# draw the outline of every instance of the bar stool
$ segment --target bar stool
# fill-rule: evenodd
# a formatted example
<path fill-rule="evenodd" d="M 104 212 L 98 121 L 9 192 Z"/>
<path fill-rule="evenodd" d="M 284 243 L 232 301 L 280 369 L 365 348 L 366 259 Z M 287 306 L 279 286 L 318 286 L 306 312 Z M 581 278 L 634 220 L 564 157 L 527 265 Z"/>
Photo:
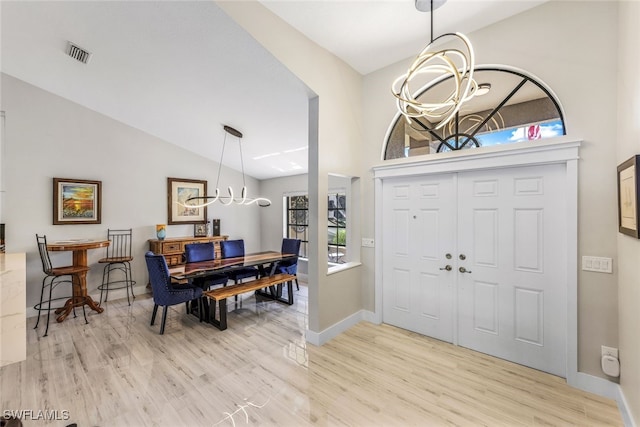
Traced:
<path fill-rule="evenodd" d="M 102 264 L 106 264 L 103 270 L 103 275 L 102 284 L 97 287 L 101 292 L 99 305 L 101 305 L 104 293 L 104 301 L 107 302 L 108 294 L 108 290 L 122 289 L 126 287 L 128 304 L 131 305 L 129 294 L 129 289 L 134 300 L 136 298 L 132 288 L 136 283 L 132 278 L 132 272 L 130 263 L 133 259 L 131 252 L 132 242 L 132 229 L 108 229 L 108 239 L 110 243 L 107 249 L 106 257 L 97 261 Z M 111 280 L 111 273 L 119 271 L 125 276 L 117 280 Z"/>
<path fill-rule="evenodd" d="M 52 307 L 52 302 L 60 300 L 67 300 L 74 297 L 67 296 L 52 298 L 52 290 L 59 285 L 64 283 L 68 283 L 72 285 L 73 281 L 69 278 L 65 279 L 67 276 L 71 278 L 76 275 L 88 271 L 88 267 L 67 266 L 61 267 L 53 267 L 51 262 L 47 245 L 46 236 L 39 236 L 36 234 L 37 243 L 45 277 L 43 278 L 41 291 L 40 302 L 34 306 L 34 310 L 43 311 L 47 311 L 47 321 L 44 337 L 48 336 L 48 330 L 51 310 L 57 310 L 64 307 Z M 49 295 L 47 300 L 43 300 L 46 287 L 49 288 Z M 86 324 L 88 324 L 85 308 L 83 304 L 83 312 Z M 38 314 L 38 318 L 34 329 L 37 329 L 40 321 L 40 314 Z M 74 317 L 77 317 L 74 309 Z"/>

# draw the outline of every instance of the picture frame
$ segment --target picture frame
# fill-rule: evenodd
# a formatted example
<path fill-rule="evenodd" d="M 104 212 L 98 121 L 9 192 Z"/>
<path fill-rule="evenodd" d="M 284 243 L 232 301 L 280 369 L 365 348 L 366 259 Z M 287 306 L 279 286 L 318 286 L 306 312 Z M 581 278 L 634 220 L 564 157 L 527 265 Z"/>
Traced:
<path fill-rule="evenodd" d="M 76 224 L 101 224 L 101 188 L 101 181 L 62 178 L 53 178 L 53 225 Z"/>
<path fill-rule="evenodd" d="M 209 233 L 210 227 L 208 222 L 204 224 L 194 224 L 194 237 L 205 237 L 209 236 Z"/>
<path fill-rule="evenodd" d="M 618 206 L 618 214 L 619 232 L 636 238 L 640 238 L 638 227 L 640 217 L 639 216 L 638 203 L 640 199 L 640 190 L 638 172 L 637 167 L 640 162 L 640 155 L 635 155 L 617 167 Z"/>
<path fill-rule="evenodd" d="M 202 197 L 207 195 L 207 181 L 190 179 L 175 178 L 169 177 L 167 180 L 168 204 L 168 225 L 185 224 L 207 224 L 207 207 L 190 207 L 184 205 L 189 197 Z"/>

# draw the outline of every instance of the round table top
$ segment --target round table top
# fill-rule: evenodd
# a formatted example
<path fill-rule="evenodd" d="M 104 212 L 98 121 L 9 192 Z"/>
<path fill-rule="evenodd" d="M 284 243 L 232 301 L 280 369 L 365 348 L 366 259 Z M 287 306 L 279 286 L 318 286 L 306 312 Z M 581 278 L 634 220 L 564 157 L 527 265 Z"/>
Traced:
<path fill-rule="evenodd" d="M 47 244 L 48 250 L 53 251 L 66 251 L 83 250 L 100 248 L 109 246 L 110 242 L 109 240 L 101 239 L 72 239 L 70 240 L 64 240 L 51 242 Z"/>

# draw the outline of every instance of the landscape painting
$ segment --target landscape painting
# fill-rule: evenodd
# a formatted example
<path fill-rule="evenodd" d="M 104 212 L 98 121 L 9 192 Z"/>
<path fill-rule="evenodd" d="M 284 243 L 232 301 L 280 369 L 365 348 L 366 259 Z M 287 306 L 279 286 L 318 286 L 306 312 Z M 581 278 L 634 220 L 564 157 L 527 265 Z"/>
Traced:
<path fill-rule="evenodd" d="M 73 179 L 53 178 L 53 225 L 68 224 L 101 224 L 101 181 L 94 181 Z"/>

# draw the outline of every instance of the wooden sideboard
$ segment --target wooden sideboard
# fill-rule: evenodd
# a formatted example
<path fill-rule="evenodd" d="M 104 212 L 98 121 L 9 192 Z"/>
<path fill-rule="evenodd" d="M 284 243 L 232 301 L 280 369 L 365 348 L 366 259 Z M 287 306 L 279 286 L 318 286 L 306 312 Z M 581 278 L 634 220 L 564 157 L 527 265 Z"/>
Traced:
<path fill-rule="evenodd" d="M 183 256 L 185 245 L 192 243 L 199 243 L 214 242 L 216 259 L 221 256 L 219 242 L 223 240 L 227 240 L 229 236 L 222 236 L 196 237 L 187 237 L 167 238 L 163 240 L 153 239 L 149 239 L 149 250 L 155 253 L 164 255 L 168 266 L 170 267 L 183 264 Z"/>

